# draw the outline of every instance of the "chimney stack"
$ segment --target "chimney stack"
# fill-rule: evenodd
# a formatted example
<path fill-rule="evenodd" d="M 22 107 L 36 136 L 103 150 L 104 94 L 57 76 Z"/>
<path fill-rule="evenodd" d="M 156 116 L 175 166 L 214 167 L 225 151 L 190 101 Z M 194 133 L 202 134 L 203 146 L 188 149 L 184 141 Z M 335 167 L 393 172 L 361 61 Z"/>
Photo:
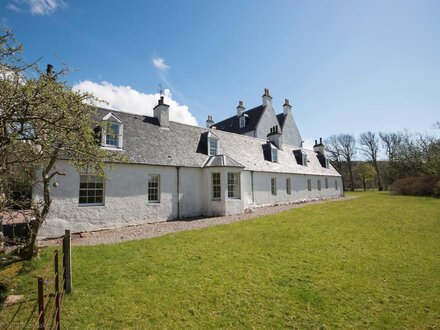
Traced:
<path fill-rule="evenodd" d="M 155 106 L 153 110 L 154 112 L 154 117 L 158 119 L 160 127 L 169 128 L 169 105 L 165 104 L 164 101 L 164 96 L 163 97 L 162 95 L 158 101 L 158 105 Z"/>
<path fill-rule="evenodd" d="M 263 106 L 272 106 L 272 98 L 269 93 L 269 89 L 265 88 L 264 91 L 264 93 L 262 97 Z"/>
<path fill-rule="evenodd" d="M 245 109 L 245 107 L 243 105 L 243 100 L 242 102 L 240 99 L 239 104 L 236 109 L 237 109 L 237 117 L 239 117 L 244 113 Z"/>
<path fill-rule="evenodd" d="M 214 123 L 212 115 L 208 115 L 208 118 L 206 122 L 206 128 L 210 128 Z"/>
<path fill-rule="evenodd" d="M 318 145 L 317 140 L 315 140 L 315 145 L 313 146 L 313 150 L 317 153 L 324 155 L 324 146 L 322 140 L 322 138 L 320 138 L 320 141 Z"/>
<path fill-rule="evenodd" d="M 286 97 L 285 102 L 283 106 L 283 111 L 284 115 L 286 115 L 291 114 L 292 110 L 292 106 L 290 104 L 288 99 Z"/>
<path fill-rule="evenodd" d="M 54 69 L 53 65 L 49 64 L 47 64 L 47 67 L 46 72 L 47 76 L 52 77 L 53 75 Z"/>
<path fill-rule="evenodd" d="M 278 126 L 279 125 L 275 126 L 270 129 L 270 133 L 267 135 L 267 139 L 271 142 L 275 144 L 278 148 L 278 149 L 282 150 L 283 142 L 283 138 Z"/>

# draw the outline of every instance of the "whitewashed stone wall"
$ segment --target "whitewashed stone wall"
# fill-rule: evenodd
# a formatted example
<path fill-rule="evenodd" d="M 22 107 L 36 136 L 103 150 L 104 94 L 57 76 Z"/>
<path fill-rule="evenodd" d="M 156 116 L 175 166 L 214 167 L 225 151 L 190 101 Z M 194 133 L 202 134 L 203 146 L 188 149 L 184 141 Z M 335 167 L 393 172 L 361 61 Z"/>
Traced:
<path fill-rule="evenodd" d="M 330 187 L 325 189 L 325 176 L 314 176 L 258 172 L 253 172 L 253 185 L 254 191 L 252 195 L 252 172 L 236 168 L 223 167 L 202 169 L 180 167 L 179 172 L 179 195 L 177 191 L 177 167 L 124 164 L 116 164 L 106 170 L 104 206 L 79 206 L 79 174 L 68 162 L 61 161 L 56 164 L 60 171 L 67 175 L 57 177 L 58 187 L 52 187 L 53 201 L 49 216 L 39 233 L 41 238 L 61 236 L 66 228 L 75 232 L 92 231 L 176 219 L 179 215 L 181 219 L 188 217 L 237 214 L 255 206 L 286 202 L 302 201 L 321 198 L 338 197 L 342 195 L 342 183 L 339 177 L 328 177 Z M 149 174 L 160 174 L 160 203 L 148 203 L 147 182 Z M 241 185 L 240 199 L 227 198 L 227 172 L 239 172 Z M 214 171 L 221 174 L 221 201 L 212 201 L 212 182 L 211 175 Z M 271 195 L 271 177 L 277 178 L 277 195 Z M 286 193 L 286 177 L 291 177 L 292 195 Z M 312 192 L 307 191 L 307 179 L 312 179 Z M 38 186 L 34 192 L 34 199 L 40 198 L 40 189 Z M 317 179 L 321 179 L 321 192 L 317 188 Z M 338 180 L 338 190 L 335 190 L 335 180 Z"/>

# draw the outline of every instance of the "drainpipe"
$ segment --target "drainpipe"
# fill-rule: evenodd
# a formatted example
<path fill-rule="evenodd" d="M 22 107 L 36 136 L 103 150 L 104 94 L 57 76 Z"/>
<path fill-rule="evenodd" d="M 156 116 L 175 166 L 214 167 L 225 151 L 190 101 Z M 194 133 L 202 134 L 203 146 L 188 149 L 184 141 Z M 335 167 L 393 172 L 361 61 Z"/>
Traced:
<path fill-rule="evenodd" d="M 254 202 L 254 171 L 251 171 L 251 187 L 252 199 L 253 204 Z"/>
<path fill-rule="evenodd" d="M 180 218 L 180 167 L 178 166 L 176 167 L 177 175 L 177 220 L 181 219 Z"/>

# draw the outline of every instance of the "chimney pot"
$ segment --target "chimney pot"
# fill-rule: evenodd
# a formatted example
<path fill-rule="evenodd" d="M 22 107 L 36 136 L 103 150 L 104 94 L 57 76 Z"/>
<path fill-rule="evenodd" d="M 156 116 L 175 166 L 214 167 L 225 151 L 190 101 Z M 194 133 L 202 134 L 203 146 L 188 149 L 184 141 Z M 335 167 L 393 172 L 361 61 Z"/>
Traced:
<path fill-rule="evenodd" d="M 53 65 L 49 64 L 47 64 L 47 67 L 46 72 L 48 76 L 53 76 L 53 73 L 54 69 Z"/>

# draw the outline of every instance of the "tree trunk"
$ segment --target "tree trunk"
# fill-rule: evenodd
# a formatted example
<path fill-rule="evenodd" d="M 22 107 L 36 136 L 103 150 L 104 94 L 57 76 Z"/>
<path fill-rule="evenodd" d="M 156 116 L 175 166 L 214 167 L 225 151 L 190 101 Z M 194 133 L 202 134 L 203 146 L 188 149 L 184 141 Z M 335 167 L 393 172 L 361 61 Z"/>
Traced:
<path fill-rule="evenodd" d="M 362 175 L 362 179 L 364 191 L 368 190 L 367 189 L 365 175 Z"/>
<path fill-rule="evenodd" d="M 352 169 L 351 158 L 348 158 L 347 161 L 349 169 L 350 179 L 350 190 L 352 191 L 356 190 L 354 188 L 354 182 L 353 173 Z"/>
<path fill-rule="evenodd" d="M 378 167 L 377 160 L 375 159 L 373 159 L 373 165 L 376 171 L 377 178 L 378 188 L 379 191 L 383 191 L 384 190 L 382 184 L 380 175 Z"/>

